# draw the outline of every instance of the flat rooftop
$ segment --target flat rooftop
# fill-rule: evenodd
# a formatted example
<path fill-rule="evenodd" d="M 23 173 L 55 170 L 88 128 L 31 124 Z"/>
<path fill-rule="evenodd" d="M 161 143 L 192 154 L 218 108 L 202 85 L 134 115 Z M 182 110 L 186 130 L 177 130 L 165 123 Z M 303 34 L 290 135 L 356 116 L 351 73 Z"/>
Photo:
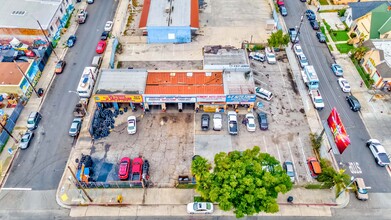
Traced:
<path fill-rule="evenodd" d="M 245 50 L 231 47 L 213 46 L 207 46 L 205 47 L 204 48 L 204 65 L 228 65 L 249 64 L 248 61 Z"/>
<path fill-rule="evenodd" d="M 149 26 L 162 27 L 166 27 L 170 26 L 177 27 L 186 27 L 199 28 L 199 21 L 198 0 L 144 0 L 144 3 L 139 26 L 141 28 L 145 28 Z"/>
<path fill-rule="evenodd" d="M 19 85 L 23 77 L 22 73 L 20 73 L 20 72 L 16 66 L 16 64 L 12 62 L 0 62 L 0 85 Z M 18 62 L 17 64 L 24 73 L 26 73 L 31 63 L 27 62 Z"/>
<path fill-rule="evenodd" d="M 35 29 L 39 29 L 39 26 L 36 20 L 40 20 L 39 21 L 44 29 L 48 29 L 48 26 L 53 18 L 60 5 L 63 0 L 47 0 L 43 1 L 21 0 L 0 0 L 0 28 L 18 28 Z"/>
<path fill-rule="evenodd" d="M 255 85 L 253 76 L 251 72 L 250 71 L 246 72 L 233 72 L 225 71 L 223 75 L 224 83 L 224 88 L 225 94 L 238 94 L 236 95 L 245 94 L 255 94 Z"/>
<path fill-rule="evenodd" d="M 146 85 L 145 94 L 173 94 L 171 95 L 180 94 L 184 95 L 203 94 L 224 94 L 223 78 L 222 71 L 211 71 L 205 72 L 197 71 L 193 71 L 188 71 L 152 71 L 148 72 L 148 77 Z"/>
<path fill-rule="evenodd" d="M 147 70 L 143 69 L 102 69 L 100 74 L 98 78 L 98 81 L 96 89 L 96 94 L 143 94 L 145 90 L 145 86 L 147 77 Z"/>

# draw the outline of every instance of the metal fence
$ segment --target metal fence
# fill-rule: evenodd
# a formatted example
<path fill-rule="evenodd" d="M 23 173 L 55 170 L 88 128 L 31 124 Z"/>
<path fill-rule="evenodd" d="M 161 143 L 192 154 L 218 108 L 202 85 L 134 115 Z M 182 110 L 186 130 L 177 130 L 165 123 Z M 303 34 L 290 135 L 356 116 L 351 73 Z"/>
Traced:
<path fill-rule="evenodd" d="M 7 120 L 5 127 L 10 133 L 14 129 L 16 122 L 24 107 L 24 106 L 20 101 L 16 106 L 11 115 Z M 8 133 L 4 130 L 3 130 L 0 135 L 0 148 L 2 151 L 9 137 Z"/>
<path fill-rule="evenodd" d="M 88 182 L 90 183 L 80 182 L 80 184 L 81 184 L 83 188 L 143 188 L 143 186 L 142 182 L 123 181 L 112 181 L 110 182 Z M 78 188 L 80 188 L 79 187 L 78 183 L 75 183 Z M 147 183 L 148 184 L 143 184 L 146 186 L 151 185 Z"/>

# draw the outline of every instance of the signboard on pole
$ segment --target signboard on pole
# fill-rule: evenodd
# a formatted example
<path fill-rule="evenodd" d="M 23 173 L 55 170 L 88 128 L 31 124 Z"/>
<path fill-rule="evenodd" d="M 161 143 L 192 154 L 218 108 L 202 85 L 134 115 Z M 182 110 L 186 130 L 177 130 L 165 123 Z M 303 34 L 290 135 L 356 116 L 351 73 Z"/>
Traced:
<path fill-rule="evenodd" d="M 351 142 L 345 128 L 335 107 L 331 110 L 331 112 L 327 120 L 328 124 L 332 133 L 333 134 L 335 143 L 341 155 Z"/>

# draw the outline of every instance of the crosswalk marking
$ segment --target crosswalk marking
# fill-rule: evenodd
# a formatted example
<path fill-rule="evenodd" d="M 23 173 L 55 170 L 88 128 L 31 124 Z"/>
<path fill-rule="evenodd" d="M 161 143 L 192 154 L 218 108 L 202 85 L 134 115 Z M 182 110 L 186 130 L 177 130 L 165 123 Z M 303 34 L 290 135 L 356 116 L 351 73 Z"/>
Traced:
<path fill-rule="evenodd" d="M 359 167 L 359 163 L 357 162 L 349 162 L 349 169 L 352 174 L 361 174 L 362 172 L 361 168 Z"/>

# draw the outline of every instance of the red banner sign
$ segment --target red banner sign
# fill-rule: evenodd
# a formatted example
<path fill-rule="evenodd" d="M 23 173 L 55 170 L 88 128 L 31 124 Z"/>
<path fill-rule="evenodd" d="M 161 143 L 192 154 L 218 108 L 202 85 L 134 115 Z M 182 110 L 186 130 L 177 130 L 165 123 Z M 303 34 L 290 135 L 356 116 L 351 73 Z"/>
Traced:
<path fill-rule="evenodd" d="M 337 111 L 336 108 L 333 108 L 327 120 L 329 126 L 334 137 L 335 143 L 337 146 L 340 153 L 341 155 L 350 143 L 350 141 L 349 136 L 348 136 L 343 124 Z"/>

